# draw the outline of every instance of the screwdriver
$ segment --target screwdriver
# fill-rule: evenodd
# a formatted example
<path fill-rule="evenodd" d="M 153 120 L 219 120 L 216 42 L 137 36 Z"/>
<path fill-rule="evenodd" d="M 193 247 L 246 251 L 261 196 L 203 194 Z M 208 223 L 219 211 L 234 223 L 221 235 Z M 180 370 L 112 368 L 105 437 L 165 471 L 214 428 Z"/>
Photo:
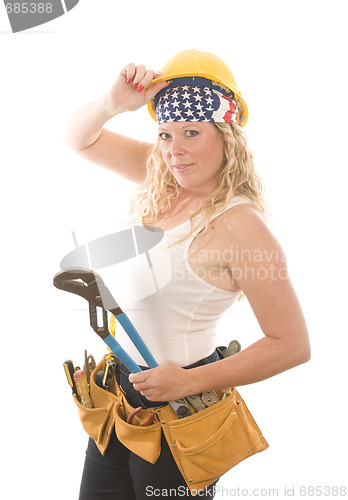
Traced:
<path fill-rule="evenodd" d="M 68 360 L 63 363 L 63 365 L 69 385 L 72 389 L 72 393 L 74 397 L 76 397 L 79 401 L 79 398 L 77 388 L 74 380 L 74 376 L 75 369 L 72 360 Z"/>

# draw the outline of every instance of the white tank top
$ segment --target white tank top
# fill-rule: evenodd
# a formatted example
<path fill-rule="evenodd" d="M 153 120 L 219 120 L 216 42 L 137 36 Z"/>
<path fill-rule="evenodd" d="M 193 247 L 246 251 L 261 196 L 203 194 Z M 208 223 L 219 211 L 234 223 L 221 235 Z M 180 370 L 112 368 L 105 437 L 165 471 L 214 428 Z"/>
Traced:
<path fill-rule="evenodd" d="M 191 268 L 188 259 L 188 253 L 191 243 L 202 227 L 197 228 L 191 236 L 183 241 L 172 245 L 190 231 L 190 220 L 176 227 L 164 232 L 163 244 L 149 253 L 153 269 L 149 268 L 145 255 L 139 255 L 137 259 L 130 259 L 122 276 L 117 279 L 119 283 L 127 283 L 127 286 L 118 287 L 118 291 L 115 297 L 121 307 L 131 320 L 158 363 L 167 359 L 181 366 L 189 365 L 211 354 L 217 345 L 216 332 L 218 322 L 223 313 L 235 302 L 241 292 L 227 291 L 216 287 L 199 277 Z M 139 366 L 146 364 L 118 322 L 116 329 L 116 339 Z M 232 199 L 223 211 L 213 215 L 212 220 L 234 206 L 251 202 L 246 198 L 239 196 Z"/>

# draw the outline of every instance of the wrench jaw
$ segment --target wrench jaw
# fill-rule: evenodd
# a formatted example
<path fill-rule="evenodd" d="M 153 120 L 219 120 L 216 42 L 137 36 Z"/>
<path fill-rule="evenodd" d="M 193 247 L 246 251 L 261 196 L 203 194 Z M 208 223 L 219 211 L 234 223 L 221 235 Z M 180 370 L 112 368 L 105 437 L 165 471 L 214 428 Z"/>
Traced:
<path fill-rule="evenodd" d="M 83 268 L 75 268 L 71 269 L 67 269 L 60 271 L 54 276 L 53 283 L 56 288 L 73 293 L 81 296 L 87 300 L 91 300 L 91 287 L 94 288 L 93 285 L 97 286 L 97 282 L 95 274 L 91 270 Z"/>
<path fill-rule="evenodd" d="M 109 335 L 107 309 L 104 305 L 105 302 L 112 306 L 114 313 L 122 312 L 115 300 L 105 285 L 99 274 L 84 268 L 73 268 L 64 270 L 59 272 L 54 276 L 53 283 L 57 288 L 80 296 L 87 300 L 89 305 L 90 324 L 93 329 L 103 340 Z M 99 327 L 97 308 L 102 308 L 102 325 Z"/>
<path fill-rule="evenodd" d="M 112 312 L 116 315 L 120 314 L 122 311 L 118 304 L 105 285 L 103 280 L 99 274 L 93 271 L 83 268 L 74 268 L 61 271 L 54 276 L 53 283 L 56 288 L 76 294 L 86 299 L 90 305 L 108 310 Z"/>

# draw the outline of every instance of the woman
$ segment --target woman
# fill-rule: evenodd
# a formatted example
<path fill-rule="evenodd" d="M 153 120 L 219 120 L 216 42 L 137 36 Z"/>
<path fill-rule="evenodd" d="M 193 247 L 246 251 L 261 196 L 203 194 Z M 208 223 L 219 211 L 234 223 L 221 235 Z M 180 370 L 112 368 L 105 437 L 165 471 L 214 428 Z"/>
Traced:
<path fill-rule="evenodd" d="M 88 160 L 111 169 L 121 176 L 140 185 L 132 200 L 131 213 L 146 226 L 156 226 L 164 230 L 168 242 L 173 273 L 171 281 L 161 289 L 137 303 L 138 309 L 131 318 L 159 363 L 158 367 L 133 374 L 121 367 L 120 382 L 132 404 L 151 407 L 194 394 L 261 381 L 309 360 L 310 349 L 305 320 L 287 272 L 284 253 L 265 221 L 266 210 L 260 180 L 255 172 L 252 157 L 241 128 L 247 120 L 247 108 L 235 84 L 233 76 L 221 60 L 210 54 L 194 51 L 186 51 L 175 56 L 166 67 L 163 75 L 133 64 L 126 65 L 108 93 L 98 100 L 79 109 L 72 118 L 68 130 L 68 143 Z M 163 440 L 161 458 L 152 466 L 129 452 L 114 437 L 104 458 L 99 454 L 92 441 L 89 445 L 80 495 L 80 499 L 103 498 L 146 498 L 150 488 L 177 488 L 185 484 Z M 264 335 L 261 339 L 231 358 L 222 359 L 217 364 L 215 329 L 218 318 L 242 294 L 247 297 Z M 155 145 L 138 141 L 104 129 L 103 125 L 111 118 L 124 112 L 135 110 L 146 104 L 158 123 L 158 138 Z M 138 363 L 143 364 L 131 343 L 124 339 L 127 351 Z M 206 497 L 213 497 L 211 488 L 205 492 Z"/>

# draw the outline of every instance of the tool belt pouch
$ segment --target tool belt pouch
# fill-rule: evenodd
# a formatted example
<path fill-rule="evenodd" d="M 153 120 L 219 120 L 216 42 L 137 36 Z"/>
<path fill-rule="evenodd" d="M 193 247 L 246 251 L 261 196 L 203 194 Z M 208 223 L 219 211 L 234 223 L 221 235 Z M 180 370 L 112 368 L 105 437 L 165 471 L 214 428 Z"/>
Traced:
<path fill-rule="evenodd" d="M 163 430 L 166 440 L 177 465 L 191 491 L 203 489 L 211 484 L 244 459 L 267 448 L 268 444 L 239 393 L 235 387 L 229 395 L 215 404 L 180 420 L 170 405 L 147 409 L 135 415 L 131 424 L 127 423 L 127 418 L 134 409 L 129 403 L 114 377 L 109 392 L 96 385 L 95 380 L 96 374 L 105 368 L 105 362 L 103 358 L 93 371 L 90 380 L 90 394 L 95 407 L 90 409 L 83 406 L 74 398 L 83 428 L 95 442 L 101 454 L 105 453 L 114 427 L 119 441 L 131 451 L 152 464 L 156 463 L 161 451 L 161 429 Z M 154 422 L 150 426 L 142 427 L 152 412 L 156 414 Z"/>
<path fill-rule="evenodd" d="M 170 406 L 157 410 L 166 439 L 178 467 L 191 491 L 203 489 L 211 484 L 233 467 L 246 458 L 267 448 L 268 444 L 265 439 L 238 391 L 234 388 L 231 394 L 210 407 L 182 419 L 178 419 L 176 414 Z"/>
<path fill-rule="evenodd" d="M 74 398 L 75 402 L 78 407 L 79 418 L 85 431 L 95 442 L 102 455 L 104 455 L 107 448 L 114 428 L 119 441 L 131 451 L 151 463 L 155 463 L 160 455 L 161 449 L 161 426 L 157 418 L 150 426 L 144 427 L 140 426 L 147 421 L 152 411 L 145 409 L 140 413 L 135 415 L 131 424 L 127 423 L 127 417 L 135 409 L 128 403 L 114 376 L 109 392 L 96 385 L 95 380 L 97 372 L 105 369 L 105 361 L 103 358 L 93 371 L 90 378 L 90 395 L 94 404 L 94 408 L 87 408 L 82 405 Z"/>
<path fill-rule="evenodd" d="M 120 442 L 136 455 L 153 464 L 155 464 L 161 453 L 161 425 L 156 417 L 152 425 L 141 427 L 147 421 L 151 414 L 151 409 L 145 409 L 140 413 L 135 415 L 131 424 L 127 423 L 127 418 L 134 409 L 128 402 L 120 389 L 122 399 L 119 405 L 114 407 L 114 413 L 116 434 Z"/>

